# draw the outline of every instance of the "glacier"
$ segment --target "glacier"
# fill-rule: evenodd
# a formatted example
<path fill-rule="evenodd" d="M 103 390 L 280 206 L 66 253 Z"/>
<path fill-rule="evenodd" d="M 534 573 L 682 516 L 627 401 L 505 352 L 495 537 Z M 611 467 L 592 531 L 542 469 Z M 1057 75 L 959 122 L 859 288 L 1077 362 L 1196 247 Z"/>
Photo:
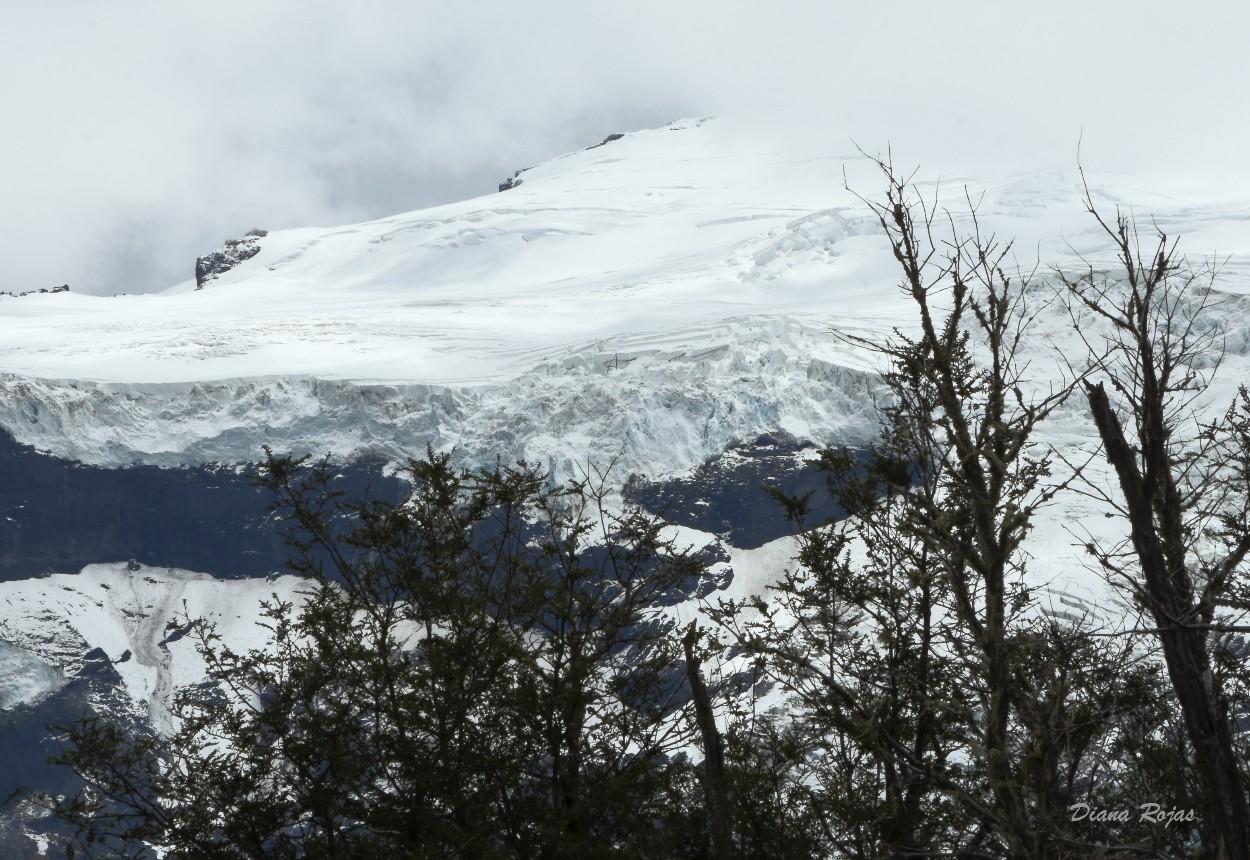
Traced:
<path fill-rule="evenodd" d="M 275 231 L 257 240 L 260 251 L 197 290 L 191 280 L 154 295 L 36 295 L 0 301 L 0 424 L 19 442 L 81 462 L 107 466 L 252 462 L 262 444 L 347 458 L 367 453 L 397 460 L 424 447 L 547 462 L 564 477 L 578 461 L 618 459 L 623 473 L 666 474 L 691 468 L 737 439 L 776 429 L 817 442 L 861 443 L 872 436 L 874 357 L 850 346 L 838 335 L 881 336 L 912 317 L 884 237 L 864 201 L 882 185 L 870 160 L 783 149 L 784 142 L 745 139 L 710 118 L 642 131 L 529 168 L 523 184 L 501 193 L 355 225 Z M 951 211 L 955 228 L 968 227 L 966 198 L 976 202 L 982 226 L 1014 239 L 1023 264 L 1111 265 L 1110 247 L 1081 207 L 1079 175 L 1072 169 L 916 178 L 918 192 Z M 1120 177 L 1090 189 L 1108 207 L 1130 200 L 1160 228 L 1182 236 L 1189 255 L 1220 254 L 1225 261 L 1219 287 L 1240 303 L 1227 315 L 1230 353 L 1242 358 L 1248 347 L 1244 312 L 1250 299 L 1250 240 L 1244 211 L 1225 177 Z"/>
<path fill-rule="evenodd" d="M 719 129 L 715 120 L 694 120 L 633 134 L 529 168 L 523 186 L 471 200 L 341 228 L 275 231 L 258 240 L 261 251 L 197 290 L 191 280 L 154 295 L 38 295 L 0 301 L 0 424 L 20 442 L 79 461 L 101 465 L 251 462 L 262 444 L 348 456 L 369 452 L 397 458 L 427 445 L 550 461 L 562 475 L 577 457 L 622 458 L 622 469 L 650 473 L 688 469 L 736 439 L 777 428 L 814 441 L 861 441 L 871 435 L 871 357 L 847 346 L 836 333 L 877 336 L 911 319 L 884 237 L 858 193 L 870 197 L 882 183 L 869 160 L 770 150 Z M 916 187 L 966 226 L 965 195 L 977 202 L 982 223 L 1015 240 L 1023 262 L 1110 264 L 1110 249 L 1081 207 L 1079 176 L 1071 170 L 918 178 Z M 1219 288 L 1244 301 L 1250 292 L 1245 213 L 1218 178 L 1119 177 L 1090 190 L 1107 206 L 1131 200 L 1162 229 L 1182 235 L 1189 254 L 1227 257 Z M 1237 324 L 1230 340 L 1233 353 L 1246 354 L 1246 327 Z"/>

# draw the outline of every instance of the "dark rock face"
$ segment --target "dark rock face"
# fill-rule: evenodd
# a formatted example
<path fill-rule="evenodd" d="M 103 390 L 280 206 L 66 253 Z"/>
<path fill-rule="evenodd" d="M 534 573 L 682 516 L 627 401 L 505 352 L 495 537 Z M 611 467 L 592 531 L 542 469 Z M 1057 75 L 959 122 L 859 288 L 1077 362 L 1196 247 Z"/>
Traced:
<path fill-rule="evenodd" d="M 591 146 L 586 149 L 588 150 L 600 147 L 608 143 L 621 139 L 625 136 L 623 133 L 613 133 L 606 137 L 604 140 L 597 144 Z"/>
<path fill-rule="evenodd" d="M 512 189 L 522 184 L 524 180 L 520 178 L 520 174 L 529 168 L 524 168 L 519 170 L 511 177 L 506 178 L 503 182 L 499 184 L 498 189 L 500 192 Z"/>
<path fill-rule="evenodd" d="M 56 294 L 70 292 L 70 287 L 66 284 L 49 289 L 45 288 L 41 288 L 37 290 L 31 290 L 19 293 L 15 293 L 4 291 L 0 291 L 0 296 L 17 297 L 21 297 L 39 294 Z"/>
<path fill-rule="evenodd" d="M 252 484 L 247 472 L 227 467 L 167 468 L 147 466 L 108 469 L 86 466 L 44 454 L 16 443 L 8 433 L 0 430 L 0 580 L 15 580 L 52 572 L 76 572 L 89 563 L 127 560 L 149 566 L 177 567 L 224 576 L 261 576 L 284 568 L 290 553 L 268 519 L 270 496 Z M 398 503 L 406 496 L 404 482 L 382 476 L 379 464 L 357 464 L 343 468 L 337 483 L 351 495 L 363 495 L 367 489 L 377 497 Z"/>
<path fill-rule="evenodd" d="M 248 232 L 244 237 L 227 241 L 223 246 L 207 255 L 197 258 L 195 269 L 197 289 L 201 289 L 205 283 L 228 271 L 244 261 L 256 255 L 260 250 L 259 239 L 267 235 L 267 231 L 255 229 Z"/>
<path fill-rule="evenodd" d="M 731 547 L 753 549 L 794 532 L 794 526 L 784 518 L 781 506 L 770 495 L 769 488 L 796 497 L 812 491 L 810 521 L 814 524 L 846 515 L 825 493 L 825 479 L 814 461 L 803 455 L 815 452 L 815 446 L 778 433 L 761 435 L 752 441 L 734 444 L 687 476 L 671 480 L 654 482 L 632 475 L 624 490 L 624 498 L 671 522 L 721 536 Z"/>
<path fill-rule="evenodd" d="M 77 721 L 94 706 L 107 708 L 115 721 L 138 733 L 145 728 L 125 715 L 121 678 L 102 650 L 96 649 L 84 656 L 82 670 L 68 684 L 38 702 L 0 711 L 0 804 L 12 797 L 11 806 L 0 805 L 0 858 L 65 857 L 61 847 L 69 833 L 66 827 L 53 817 L 46 815 L 23 794 L 13 795 L 21 789 L 36 789 L 54 795 L 71 795 L 82 787 L 82 781 L 69 769 L 49 764 L 47 758 L 58 751 L 58 744 L 46 729 L 47 725 L 67 725 Z M 37 845 L 28 833 L 40 834 L 49 844 L 49 854 L 38 854 Z"/>

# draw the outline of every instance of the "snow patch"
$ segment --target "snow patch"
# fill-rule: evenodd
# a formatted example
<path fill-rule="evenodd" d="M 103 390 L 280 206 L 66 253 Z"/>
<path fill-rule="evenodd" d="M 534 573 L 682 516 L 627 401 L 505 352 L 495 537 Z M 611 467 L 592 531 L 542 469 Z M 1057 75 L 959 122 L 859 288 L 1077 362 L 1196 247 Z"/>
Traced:
<path fill-rule="evenodd" d="M 128 569 L 126 563 L 90 565 L 78 574 L 59 574 L 37 579 L 0 583 L 0 674 L 6 666 L 14 666 L 20 674 L 11 694 L 18 702 L 52 691 L 54 679 L 77 675 L 88 653 L 100 648 L 121 677 L 133 709 L 165 732 L 172 728 L 168 710 L 174 690 L 204 679 L 204 664 L 196 651 L 193 637 L 169 635 L 180 627 L 183 615 L 217 624 L 223 639 L 237 652 L 262 645 L 266 632 L 257 624 L 261 602 L 276 597 L 297 602 L 305 581 L 292 575 L 266 579 L 220 580 L 206 574 L 163 568 Z M 6 687 L 0 686 L 0 702 L 4 701 Z"/>
<path fill-rule="evenodd" d="M 37 703 L 67 683 L 63 673 L 31 652 L 5 641 L 0 641 L 0 711 Z"/>

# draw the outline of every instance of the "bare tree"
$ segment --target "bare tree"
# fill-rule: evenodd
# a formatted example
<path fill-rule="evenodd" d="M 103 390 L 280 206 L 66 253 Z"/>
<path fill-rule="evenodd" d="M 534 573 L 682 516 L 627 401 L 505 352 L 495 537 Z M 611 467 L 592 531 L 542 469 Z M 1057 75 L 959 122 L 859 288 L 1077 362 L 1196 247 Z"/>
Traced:
<path fill-rule="evenodd" d="M 1127 591 L 1154 623 L 1146 632 L 1158 641 L 1180 709 L 1200 783 L 1207 826 L 1199 856 L 1240 860 L 1250 857 L 1250 812 L 1226 694 L 1226 672 L 1219 671 L 1219 650 L 1228 633 L 1238 631 L 1237 614 L 1248 610 L 1245 561 L 1250 548 L 1250 399 L 1245 386 L 1220 420 L 1204 424 L 1198 414 L 1214 368 L 1223 358 L 1223 345 L 1210 319 L 1214 265 L 1193 266 L 1178 253 L 1176 241 L 1157 229 L 1145 248 L 1135 222 L 1119 210 L 1111 221 L 1097 210 L 1086 184 L 1085 206 L 1114 246 L 1120 271 L 1113 278 L 1089 265 L 1079 277 L 1063 275 L 1075 329 L 1082 334 L 1098 379 L 1083 383 L 1105 457 L 1118 478 L 1119 495 L 1098 491 L 1129 524 L 1130 546 L 1087 545 L 1112 583 Z M 1098 341 L 1087 319 L 1099 324 L 1105 335 Z"/>
<path fill-rule="evenodd" d="M 1096 750 L 1110 744 L 1124 711 L 1150 702 L 1149 670 L 1129 648 L 1090 636 L 1088 629 L 1043 619 L 1026 572 L 1025 543 L 1039 509 L 1076 478 L 1051 479 L 1049 455 L 1034 433 L 1077 387 L 1076 378 L 1040 392 L 1029 382 L 1023 344 L 1040 307 L 1031 306 L 1031 281 L 1008 267 L 1010 247 L 983 233 L 970 198 L 971 235 L 941 231 L 938 208 L 919 198 L 886 160 L 877 161 L 888 182 L 884 204 L 870 201 L 903 273 L 902 288 L 916 310 L 918 334 L 896 333 L 888 343 L 856 341 L 885 358 L 889 402 L 882 410 L 884 430 L 862 475 L 848 452 L 824 452 L 834 494 L 851 518 L 801 535 L 800 568 L 787 572 L 772 596 L 749 607 L 726 605 L 714 614 L 745 646 L 767 658 L 770 669 L 793 693 L 834 792 L 848 786 L 878 809 L 829 805 L 841 819 L 831 830 L 835 847 L 850 857 L 1000 857 L 1171 856 L 1132 827 L 1113 828 L 1096 840 L 1074 826 L 1069 806 L 1090 796 Z M 804 499 L 791 499 L 789 513 L 801 521 L 808 511 Z"/>

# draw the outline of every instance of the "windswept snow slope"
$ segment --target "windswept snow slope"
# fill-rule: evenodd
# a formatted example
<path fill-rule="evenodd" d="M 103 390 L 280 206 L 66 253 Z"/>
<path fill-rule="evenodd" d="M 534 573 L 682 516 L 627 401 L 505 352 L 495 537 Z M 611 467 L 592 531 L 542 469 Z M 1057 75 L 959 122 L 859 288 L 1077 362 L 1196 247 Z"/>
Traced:
<path fill-rule="evenodd" d="M 348 455 L 371 450 L 393 456 L 434 447 L 545 460 L 567 474 L 578 460 L 623 457 L 622 468 L 654 474 L 691 467 L 735 439 L 773 428 L 818 441 L 862 441 L 872 433 L 870 361 L 833 337 L 833 330 L 876 335 L 911 319 L 887 245 L 865 205 L 842 185 L 873 197 L 884 183 L 866 159 L 800 151 L 736 138 L 713 121 L 694 120 L 636 134 L 527 169 L 514 189 L 463 202 L 340 228 L 278 231 L 260 240 L 261 252 L 197 291 L 191 281 L 159 294 L 105 298 L 63 294 L 0 300 L 0 423 L 20 441 L 79 460 L 103 465 L 254 460 L 260 444 Z M 966 191 L 979 201 L 984 225 L 1016 239 L 1022 261 L 1108 260 L 1106 244 L 1082 209 L 1075 171 L 921 178 L 920 189 L 959 212 Z M 1094 190 L 1100 200 L 1131 203 L 1183 238 L 1191 254 L 1232 254 L 1222 288 L 1250 295 L 1246 211 L 1234 192 L 1199 176 L 1162 182 L 1127 176 Z"/>

